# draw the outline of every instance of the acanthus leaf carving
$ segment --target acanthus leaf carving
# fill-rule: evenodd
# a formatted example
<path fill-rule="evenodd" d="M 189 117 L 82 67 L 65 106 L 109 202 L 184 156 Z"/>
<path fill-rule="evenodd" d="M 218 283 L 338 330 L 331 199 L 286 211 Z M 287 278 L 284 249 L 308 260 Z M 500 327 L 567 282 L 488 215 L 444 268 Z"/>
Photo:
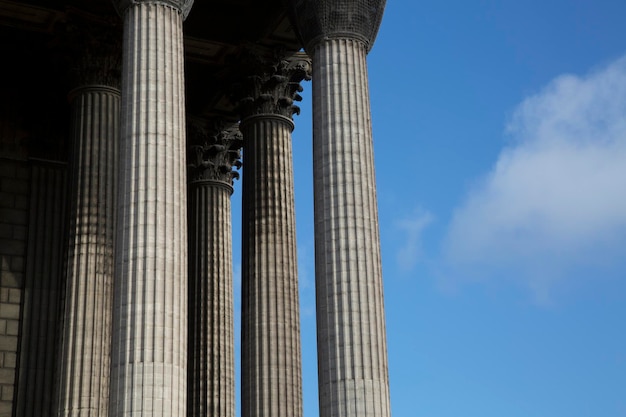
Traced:
<path fill-rule="evenodd" d="M 305 53 L 299 52 L 289 55 L 278 48 L 271 57 L 264 56 L 248 48 L 239 57 L 239 68 L 245 68 L 245 72 L 238 75 L 238 80 L 234 82 L 231 98 L 236 105 L 239 113 L 243 119 L 250 116 L 260 114 L 276 114 L 291 118 L 295 114 L 300 114 L 300 109 L 294 103 L 303 99 L 299 93 L 304 90 L 300 83 L 304 80 L 310 80 L 312 67 L 311 60 Z"/>
<path fill-rule="evenodd" d="M 241 150 L 243 143 L 243 139 L 237 124 L 219 119 L 212 119 L 206 122 L 200 119 L 188 118 L 188 136 L 190 145 L 188 155 L 188 169 L 190 182 L 207 180 L 220 181 L 232 186 L 234 179 L 239 179 L 239 173 L 232 168 L 238 170 L 242 167 L 241 158 Z"/>

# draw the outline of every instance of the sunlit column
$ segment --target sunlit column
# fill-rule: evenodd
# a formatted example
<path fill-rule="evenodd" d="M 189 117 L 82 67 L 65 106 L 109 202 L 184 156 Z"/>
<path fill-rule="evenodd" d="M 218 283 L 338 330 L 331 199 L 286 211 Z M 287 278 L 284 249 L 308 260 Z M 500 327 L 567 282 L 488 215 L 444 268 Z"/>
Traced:
<path fill-rule="evenodd" d="M 110 416 L 186 416 L 187 374 L 187 243 L 184 82 L 182 21 L 192 4 L 192 0 L 121 0 L 115 2 L 124 24 L 121 120 L 120 184 L 116 252 L 116 270 L 114 292 Z"/>
<path fill-rule="evenodd" d="M 326 417 L 382 417 L 390 415 L 388 372 L 379 233 L 366 55 L 374 40 L 384 8 L 385 0 L 292 0 L 299 31 L 306 44 L 306 50 L 313 60 L 313 140 L 315 211 L 316 273 L 320 415 Z"/>

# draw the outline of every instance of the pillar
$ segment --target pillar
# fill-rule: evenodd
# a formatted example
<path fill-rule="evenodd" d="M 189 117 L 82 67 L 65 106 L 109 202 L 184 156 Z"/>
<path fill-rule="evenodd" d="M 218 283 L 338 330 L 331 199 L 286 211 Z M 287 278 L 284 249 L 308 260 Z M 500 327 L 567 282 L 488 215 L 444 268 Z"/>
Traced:
<path fill-rule="evenodd" d="M 102 24 L 111 22 L 75 21 L 67 25 L 73 29 L 72 45 L 79 45 L 72 57 L 72 81 L 75 86 L 69 96 L 71 108 L 70 212 L 64 290 L 64 301 L 59 359 L 57 366 L 57 416 L 83 416 L 104 417 L 108 415 L 111 334 L 114 236 L 116 207 L 120 96 L 119 81 L 121 62 L 121 48 L 117 37 L 122 35 Z"/>
<path fill-rule="evenodd" d="M 223 417 L 235 417 L 235 407 L 234 323 L 231 206 L 230 198 L 233 191 L 233 181 L 239 174 L 233 171 L 233 167 L 240 168 L 241 135 L 236 124 L 229 124 L 216 120 L 206 123 L 201 120 L 188 121 L 189 150 L 188 161 L 189 284 L 188 417 L 216 416 Z"/>
<path fill-rule="evenodd" d="M 118 213 L 115 258 L 115 273 L 111 370 L 110 416 L 186 416 L 187 348 L 187 251 L 184 82 L 182 22 L 192 4 L 192 0 L 117 0 L 115 4 L 124 22 L 123 54 Z"/>
<path fill-rule="evenodd" d="M 320 415 L 327 417 L 384 417 L 390 415 L 388 373 L 379 233 L 366 57 L 376 35 L 385 4 L 385 0 L 291 0 L 291 6 L 299 32 L 313 61 L 313 111 L 314 205 L 316 253 L 316 292 Z"/>
<path fill-rule="evenodd" d="M 299 82 L 309 75 L 305 59 L 294 60 L 280 59 L 265 61 L 262 57 L 243 64 L 245 68 L 254 68 L 257 73 L 247 76 L 241 86 L 239 106 L 242 117 L 240 126 L 244 140 L 242 253 L 242 417 L 302 417 L 302 380 L 295 222 L 291 133 L 294 127 L 292 115 L 297 108 L 292 104 L 301 89 Z"/>
<path fill-rule="evenodd" d="M 57 337 L 60 330 L 60 305 L 63 274 L 63 238 L 67 229 L 68 193 L 66 163 L 32 159 L 28 162 L 32 168 L 30 173 L 27 242 L 27 246 L 21 315 L 18 308 L 7 308 L 3 318 L 20 324 L 19 334 L 14 328 L 11 333 L 19 335 L 17 384 L 15 395 L 16 403 L 13 409 L 13 416 L 35 417 L 51 415 L 54 411 L 54 391 L 55 381 L 54 374 L 58 359 Z"/>

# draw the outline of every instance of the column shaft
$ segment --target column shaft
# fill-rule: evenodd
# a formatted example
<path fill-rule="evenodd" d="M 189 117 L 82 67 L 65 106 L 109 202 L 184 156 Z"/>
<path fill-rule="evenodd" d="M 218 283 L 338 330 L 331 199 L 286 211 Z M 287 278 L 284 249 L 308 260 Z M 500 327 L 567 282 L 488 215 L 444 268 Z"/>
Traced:
<path fill-rule="evenodd" d="M 160 2 L 149 3 L 141 2 L 129 6 L 124 13 L 124 29 L 119 211 L 116 248 L 116 278 L 115 282 L 110 416 L 184 416 L 186 412 L 187 302 L 187 248 L 184 87 L 182 19 L 179 11 Z"/>
<path fill-rule="evenodd" d="M 289 118 L 281 115 L 261 114 L 245 118 L 241 127 L 244 139 L 242 293 L 242 417 L 297 417 L 302 415 L 302 387 L 301 378 L 299 313 L 292 159 L 291 134 L 294 125 Z"/>
<path fill-rule="evenodd" d="M 117 180 L 118 138 L 120 99 L 120 91 L 114 88 L 93 86 L 74 91 L 72 101 L 72 130 L 73 150 L 71 166 L 71 195 L 69 239 L 66 273 L 64 317 L 60 353 L 58 391 L 58 416 L 108 416 L 112 291 L 114 263 L 113 259 Z"/>
<path fill-rule="evenodd" d="M 189 188 L 189 313 L 189 416 L 198 417 L 211 416 L 234 417 L 235 410 L 233 292 L 231 207 L 230 198 L 232 187 L 223 182 L 215 180 L 192 181 Z"/>
<path fill-rule="evenodd" d="M 316 247 L 316 280 L 320 415 L 327 417 L 382 417 L 390 415 L 387 359 L 380 248 L 366 58 L 367 48 L 361 41 L 345 39 L 328 39 L 315 46 L 313 60 L 314 152 L 315 233 Z"/>

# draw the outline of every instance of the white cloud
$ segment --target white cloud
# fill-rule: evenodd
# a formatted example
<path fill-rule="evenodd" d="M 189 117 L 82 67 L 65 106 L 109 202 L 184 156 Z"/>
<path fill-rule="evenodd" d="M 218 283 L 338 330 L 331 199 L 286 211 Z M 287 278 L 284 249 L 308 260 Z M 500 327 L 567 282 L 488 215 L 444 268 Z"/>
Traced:
<path fill-rule="evenodd" d="M 623 268 L 626 257 L 626 57 L 585 77 L 567 75 L 557 78 L 539 93 L 523 101 L 516 110 L 507 129 L 512 144 L 503 150 L 491 172 L 472 188 L 462 205 L 454 213 L 444 247 L 448 262 L 465 270 L 470 278 L 486 278 L 506 272 L 510 277 L 523 279 L 537 293 L 547 293 L 556 280 L 570 276 L 575 270 L 583 268 L 588 272 Z"/>
<path fill-rule="evenodd" d="M 406 272 L 412 270 L 423 256 L 422 249 L 422 235 L 425 228 L 431 223 L 433 219 L 431 214 L 421 209 L 416 209 L 412 215 L 396 222 L 396 228 L 405 233 L 404 240 L 401 240 L 402 245 L 398 250 L 396 254 L 396 259 L 399 269 Z"/>

